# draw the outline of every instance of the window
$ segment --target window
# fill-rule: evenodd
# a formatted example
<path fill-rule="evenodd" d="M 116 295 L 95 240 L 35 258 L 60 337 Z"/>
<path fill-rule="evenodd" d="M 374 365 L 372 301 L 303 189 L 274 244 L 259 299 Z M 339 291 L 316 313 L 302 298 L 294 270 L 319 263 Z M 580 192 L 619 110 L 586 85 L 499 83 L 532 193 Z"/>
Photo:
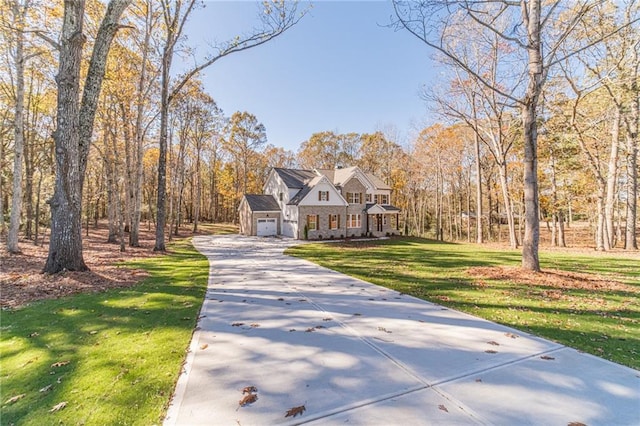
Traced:
<path fill-rule="evenodd" d="M 307 218 L 307 222 L 308 230 L 312 231 L 313 230 L 318 230 L 318 216 L 316 215 L 308 215 Z"/>
<path fill-rule="evenodd" d="M 389 198 L 388 194 L 376 194 L 375 197 L 375 203 L 378 204 L 382 204 L 384 205 L 389 204 Z"/>
<path fill-rule="evenodd" d="M 372 201 L 372 194 L 368 193 L 367 195 L 366 193 L 366 201 L 367 203 L 371 203 Z"/>
<path fill-rule="evenodd" d="M 359 214 L 349 214 L 348 217 L 347 224 L 348 228 L 360 228 L 361 226 L 361 215 Z"/>
<path fill-rule="evenodd" d="M 334 230 L 339 228 L 340 226 L 340 215 L 330 214 L 329 217 L 329 229 Z"/>
<path fill-rule="evenodd" d="M 318 194 L 318 200 L 321 201 L 329 201 L 329 191 L 319 191 Z"/>
<path fill-rule="evenodd" d="M 283 201 L 283 194 L 281 191 L 279 194 L 279 201 Z"/>
<path fill-rule="evenodd" d="M 361 193 L 347 192 L 347 202 L 350 204 L 360 204 L 361 202 Z"/>
<path fill-rule="evenodd" d="M 383 225 L 386 226 L 387 226 L 387 215 L 383 215 Z"/>

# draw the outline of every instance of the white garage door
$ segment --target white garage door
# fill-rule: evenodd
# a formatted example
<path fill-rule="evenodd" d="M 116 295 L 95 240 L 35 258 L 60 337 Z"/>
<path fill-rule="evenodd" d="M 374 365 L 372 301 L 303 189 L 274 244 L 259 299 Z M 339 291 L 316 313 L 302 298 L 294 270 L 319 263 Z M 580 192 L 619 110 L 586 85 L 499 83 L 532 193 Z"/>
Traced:
<path fill-rule="evenodd" d="M 273 236 L 277 235 L 277 224 L 276 219 L 257 219 L 257 236 Z"/>

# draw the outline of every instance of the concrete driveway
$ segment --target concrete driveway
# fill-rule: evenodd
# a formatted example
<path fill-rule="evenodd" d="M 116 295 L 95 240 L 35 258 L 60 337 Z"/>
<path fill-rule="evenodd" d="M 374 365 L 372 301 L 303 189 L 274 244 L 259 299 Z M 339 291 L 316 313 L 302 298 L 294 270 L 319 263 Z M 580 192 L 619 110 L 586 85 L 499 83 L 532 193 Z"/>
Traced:
<path fill-rule="evenodd" d="M 371 425 L 491 424 L 500 425 L 640 425 L 640 372 L 530 335 L 337 273 L 306 261 L 282 255 L 284 249 L 298 241 L 235 236 L 196 236 L 193 244 L 210 259 L 209 285 L 198 327 L 164 425 L 274 425 L 278 424 Z M 255 387 L 256 402 L 240 406 L 244 387 Z M 286 416 L 295 407 L 301 414 Z"/>

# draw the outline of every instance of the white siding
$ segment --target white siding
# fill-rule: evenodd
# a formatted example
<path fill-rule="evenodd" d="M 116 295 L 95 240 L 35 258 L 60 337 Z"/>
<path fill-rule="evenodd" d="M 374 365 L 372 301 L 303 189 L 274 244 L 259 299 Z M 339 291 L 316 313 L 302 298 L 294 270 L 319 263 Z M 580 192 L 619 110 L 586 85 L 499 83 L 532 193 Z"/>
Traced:
<path fill-rule="evenodd" d="M 301 206 L 344 206 L 348 205 L 333 185 L 324 180 L 315 185 L 312 189 L 299 204 Z M 319 201 L 319 191 L 329 191 L 329 201 Z"/>

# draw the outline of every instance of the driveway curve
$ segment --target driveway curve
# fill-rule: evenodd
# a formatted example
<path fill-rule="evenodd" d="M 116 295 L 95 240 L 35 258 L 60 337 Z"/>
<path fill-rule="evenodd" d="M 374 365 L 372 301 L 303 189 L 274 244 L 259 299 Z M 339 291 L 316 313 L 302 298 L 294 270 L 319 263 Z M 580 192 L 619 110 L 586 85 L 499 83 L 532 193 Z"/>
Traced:
<path fill-rule="evenodd" d="M 353 278 L 297 258 L 284 255 L 283 250 L 300 241 L 227 235 L 194 237 L 194 246 L 210 259 L 209 283 L 198 326 L 191 341 L 190 350 L 165 420 L 165 425 L 274 425 L 278 424 L 349 425 L 430 425 L 434 424 L 557 425 L 640 425 L 640 372 L 506 327 Z"/>

